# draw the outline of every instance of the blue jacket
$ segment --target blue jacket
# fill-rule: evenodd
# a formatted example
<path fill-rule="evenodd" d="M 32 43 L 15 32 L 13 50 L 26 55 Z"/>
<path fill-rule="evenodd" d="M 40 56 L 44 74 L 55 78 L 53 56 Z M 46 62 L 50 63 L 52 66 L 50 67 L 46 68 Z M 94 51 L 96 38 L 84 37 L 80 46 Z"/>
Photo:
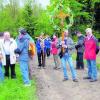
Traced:
<path fill-rule="evenodd" d="M 41 53 L 42 50 L 41 45 L 40 45 L 41 41 L 39 39 L 36 42 L 37 53 Z M 46 47 L 45 47 L 45 43 L 44 43 L 44 53 L 46 52 Z M 46 42 L 44 41 L 44 42 Z"/>
<path fill-rule="evenodd" d="M 20 49 L 21 53 L 19 56 L 19 61 L 28 61 L 29 59 L 28 49 L 29 47 L 29 41 L 30 39 L 28 35 L 27 34 L 25 35 L 21 38 L 17 40 L 18 49 Z"/>
<path fill-rule="evenodd" d="M 47 50 L 49 48 L 50 50 L 51 46 L 51 42 L 50 38 L 46 39 L 45 40 L 45 44 Z"/>

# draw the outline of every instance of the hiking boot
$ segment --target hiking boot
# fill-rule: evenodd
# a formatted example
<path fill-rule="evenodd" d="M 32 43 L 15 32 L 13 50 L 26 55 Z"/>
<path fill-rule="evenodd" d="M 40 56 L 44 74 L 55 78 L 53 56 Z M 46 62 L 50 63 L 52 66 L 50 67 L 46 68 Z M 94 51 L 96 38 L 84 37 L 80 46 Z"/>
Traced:
<path fill-rule="evenodd" d="M 73 82 L 78 82 L 78 80 L 77 79 L 73 79 Z"/>
<path fill-rule="evenodd" d="M 82 79 L 91 79 L 91 77 L 85 77 Z"/>
<path fill-rule="evenodd" d="M 56 67 L 52 68 L 56 70 L 58 68 Z"/>
<path fill-rule="evenodd" d="M 69 78 L 64 78 L 63 81 L 67 81 L 68 79 Z"/>
<path fill-rule="evenodd" d="M 57 67 L 56 69 L 61 69 L 61 67 Z"/>
<path fill-rule="evenodd" d="M 97 80 L 98 79 L 93 80 L 95 79 L 91 79 L 90 82 L 96 82 Z"/>
<path fill-rule="evenodd" d="M 16 79 L 16 76 L 11 76 L 11 79 Z"/>

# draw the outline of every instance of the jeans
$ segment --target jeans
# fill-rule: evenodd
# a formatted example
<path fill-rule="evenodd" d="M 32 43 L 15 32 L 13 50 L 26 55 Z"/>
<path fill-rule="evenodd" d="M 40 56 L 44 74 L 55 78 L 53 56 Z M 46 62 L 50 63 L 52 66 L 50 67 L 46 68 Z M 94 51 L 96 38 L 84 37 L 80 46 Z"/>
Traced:
<path fill-rule="evenodd" d="M 63 69 L 64 77 L 65 78 L 69 79 L 68 78 L 66 64 L 66 60 L 68 63 L 72 74 L 72 78 L 73 80 L 76 79 L 76 71 L 74 67 L 71 55 L 67 53 L 65 53 L 65 54 L 62 58 L 61 60 Z"/>
<path fill-rule="evenodd" d="M 29 75 L 29 74 L 28 61 L 27 62 L 25 61 L 20 61 L 20 66 L 23 79 L 25 85 L 26 84 L 30 84 Z"/>
<path fill-rule="evenodd" d="M 96 60 L 87 60 L 88 72 L 88 76 L 92 78 L 93 80 L 97 80 L 97 73 Z"/>
<path fill-rule="evenodd" d="M 2 69 L 2 63 L 0 61 L 0 81 L 1 83 L 4 79 L 4 75 Z"/>

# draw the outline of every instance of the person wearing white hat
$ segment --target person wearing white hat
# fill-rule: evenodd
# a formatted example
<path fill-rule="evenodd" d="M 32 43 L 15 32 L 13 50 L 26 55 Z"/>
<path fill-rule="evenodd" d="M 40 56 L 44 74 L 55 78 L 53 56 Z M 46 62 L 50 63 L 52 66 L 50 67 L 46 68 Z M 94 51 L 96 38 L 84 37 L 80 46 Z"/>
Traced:
<path fill-rule="evenodd" d="M 96 50 L 98 43 L 97 39 L 95 37 L 92 32 L 92 29 L 91 28 L 87 28 L 86 31 L 86 37 L 84 41 L 85 50 L 84 51 L 84 57 L 87 61 L 88 71 L 88 76 L 83 78 L 86 79 L 90 79 L 90 82 L 94 82 L 97 81 L 97 72 L 96 59 Z"/>

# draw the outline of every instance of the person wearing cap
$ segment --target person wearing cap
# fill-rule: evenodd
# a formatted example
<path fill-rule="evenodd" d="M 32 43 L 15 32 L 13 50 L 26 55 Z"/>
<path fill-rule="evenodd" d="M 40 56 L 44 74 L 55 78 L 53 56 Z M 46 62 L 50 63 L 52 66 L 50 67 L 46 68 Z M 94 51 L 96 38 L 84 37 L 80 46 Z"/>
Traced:
<path fill-rule="evenodd" d="M 97 81 L 97 72 L 96 59 L 96 48 L 98 44 L 98 42 L 94 35 L 93 36 L 92 29 L 91 28 L 87 28 L 86 31 L 86 37 L 84 43 L 85 47 L 84 52 L 84 58 L 85 58 L 87 62 L 88 72 L 88 76 L 86 77 L 83 78 L 85 79 L 90 79 L 90 82 L 94 82 Z"/>
<path fill-rule="evenodd" d="M 73 60 L 72 59 L 72 55 L 73 51 L 75 48 L 75 46 L 72 39 L 69 37 L 69 33 L 68 30 L 65 30 L 64 33 L 64 41 L 61 42 L 61 46 L 63 51 L 62 50 L 62 54 L 61 61 L 64 75 L 64 81 L 68 80 L 68 75 L 67 71 L 66 62 L 67 61 L 69 65 L 71 71 L 72 77 L 73 82 L 78 82 L 75 68 L 74 67 Z"/>
<path fill-rule="evenodd" d="M 4 74 L 2 68 L 2 51 L 3 47 L 2 49 L 3 37 L 3 32 L 0 32 L 0 84 L 4 79 Z"/>
<path fill-rule="evenodd" d="M 10 32 L 4 32 L 4 38 L 2 44 L 2 49 L 3 47 L 2 52 L 2 57 L 3 55 L 2 59 L 2 63 L 4 67 L 5 71 L 5 77 L 8 77 L 8 79 L 10 75 L 9 74 L 9 67 L 11 71 L 11 78 L 14 79 L 16 78 L 15 66 L 16 62 L 16 57 L 15 52 L 14 52 L 17 47 L 16 41 L 10 36 Z"/>
<path fill-rule="evenodd" d="M 84 63 L 83 59 L 84 47 L 84 40 L 85 36 L 79 31 L 76 32 L 78 39 L 78 41 L 76 45 L 75 46 L 75 47 L 77 51 L 76 64 L 76 69 L 84 69 Z"/>
<path fill-rule="evenodd" d="M 25 29 L 22 29 L 18 32 L 20 33 L 16 41 L 17 41 L 18 49 L 20 51 L 19 56 L 19 62 L 22 75 L 25 87 L 26 86 L 31 86 L 30 80 L 29 77 L 29 54 L 28 49 L 29 51 L 29 45 L 30 37 L 26 31 Z"/>
<path fill-rule="evenodd" d="M 19 28 L 19 36 L 17 37 L 16 41 L 18 42 L 19 39 L 18 38 L 23 37 L 23 36 L 28 38 L 29 39 L 29 43 L 30 43 L 35 46 L 35 43 L 32 37 L 27 33 L 26 29 L 22 28 Z M 31 80 L 33 77 L 33 68 L 34 62 L 33 61 L 35 53 L 34 51 L 34 55 L 31 55 L 29 52 L 29 58 L 28 62 L 29 66 L 29 79 Z M 30 48 L 30 47 L 29 46 L 29 48 Z M 35 48 L 34 47 L 34 49 L 35 49 Z"/>

